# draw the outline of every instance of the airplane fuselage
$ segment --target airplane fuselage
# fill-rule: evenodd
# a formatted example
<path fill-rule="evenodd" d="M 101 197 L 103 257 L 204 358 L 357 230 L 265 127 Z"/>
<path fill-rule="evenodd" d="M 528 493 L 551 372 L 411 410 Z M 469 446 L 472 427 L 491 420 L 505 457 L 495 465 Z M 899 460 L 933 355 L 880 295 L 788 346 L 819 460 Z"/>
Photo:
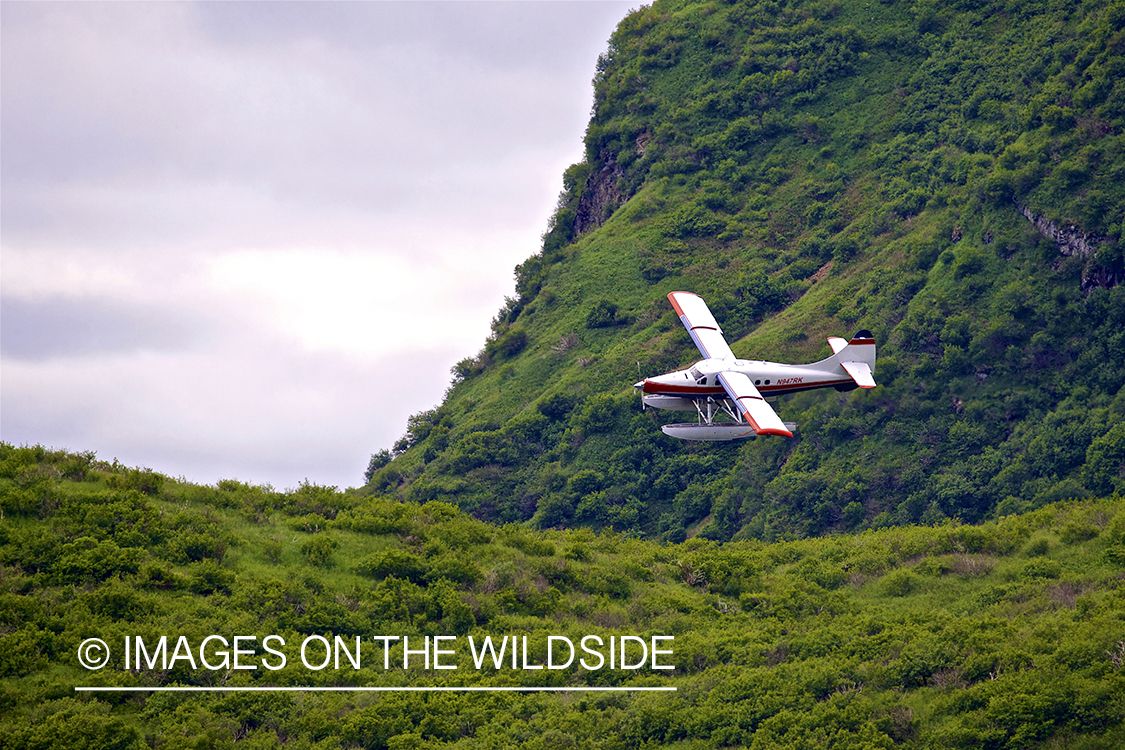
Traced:
<path fill-rule="evenodd" d="M 635 384 L 643 393 L 642 398 L 646 406 L 681 411 L 696 411 L 695 401 L 710 398 L 719 401 L 729 397 L 717 378 L 719 372 L 739 372 L 747 376 L 762 395 L 768 397 L 827 387 L 849 390 L 856 387 L 855 382 L 837 367 L 819 368 L 814 365 L 791 365 L 766 361 L 707 359 L 697 362 L 688 368 L 648 378 Z"/>

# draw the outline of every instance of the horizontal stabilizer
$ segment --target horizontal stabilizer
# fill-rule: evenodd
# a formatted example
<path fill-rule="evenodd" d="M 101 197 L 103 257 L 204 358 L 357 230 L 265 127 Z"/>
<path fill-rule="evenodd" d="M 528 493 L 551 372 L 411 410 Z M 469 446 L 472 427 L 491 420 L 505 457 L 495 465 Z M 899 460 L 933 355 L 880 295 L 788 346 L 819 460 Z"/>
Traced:
<path fill-rule="evenodd" d="M 866 362 L 851 361 L 839 363 L 860 388 L 872 388 L 876 386 L 870 366 Z"/>
<path fill-rule="evenodd" d="M 834 354 L 837 354 L 841 351 L 848 345 L 847 341 L 839 337 L 829 337 L 827 340 Z"/>

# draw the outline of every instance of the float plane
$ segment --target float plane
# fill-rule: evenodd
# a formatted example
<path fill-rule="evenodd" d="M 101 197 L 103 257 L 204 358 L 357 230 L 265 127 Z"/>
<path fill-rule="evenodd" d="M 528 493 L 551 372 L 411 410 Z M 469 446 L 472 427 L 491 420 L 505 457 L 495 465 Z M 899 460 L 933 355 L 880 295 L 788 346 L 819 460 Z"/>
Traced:
<path fill-rule="evenodd" d="M 792 437 L 793 423 L 783 423 L 765 398 L 807 390 L 830 387 L 843 391 L 877 386 L 873 378 L 877 348 L 870 330 L 860 330 L 849 341 L 836 337 L 827 338 L 834 354 L 812 364 L 794 365 L 736 358 L 723 336 L 721 329 L 703 299 L 694 293 L 679 291 L 668 294 L 668 298 L 704 359 L 685 369 L 641 380 L 634 385 L 642 391 L 642 406 L 697 413 L 697 422 L 663 425 L 664 434 L 681 439 L 703 441 L 724 441 L 759 435 L 777 435 Z"/>

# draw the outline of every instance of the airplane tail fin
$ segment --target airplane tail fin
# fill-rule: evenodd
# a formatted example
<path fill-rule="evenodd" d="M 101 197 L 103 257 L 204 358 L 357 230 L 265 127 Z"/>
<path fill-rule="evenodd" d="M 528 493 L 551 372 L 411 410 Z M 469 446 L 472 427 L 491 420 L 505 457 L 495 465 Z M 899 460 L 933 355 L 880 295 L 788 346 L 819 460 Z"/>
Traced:
<path fill-rule="evenodd" d="M 834 352 L 833 356 L 829 358 L 841 367 L 854 382 L 856 386 L 863 388 L 871 388 L 876 386 L 873 376 L 876 359 L 876 348 L 873 336 L 869 330 L 861 329 L 849 341 L 836 337 L 830 337 L 828 341 Z"/>

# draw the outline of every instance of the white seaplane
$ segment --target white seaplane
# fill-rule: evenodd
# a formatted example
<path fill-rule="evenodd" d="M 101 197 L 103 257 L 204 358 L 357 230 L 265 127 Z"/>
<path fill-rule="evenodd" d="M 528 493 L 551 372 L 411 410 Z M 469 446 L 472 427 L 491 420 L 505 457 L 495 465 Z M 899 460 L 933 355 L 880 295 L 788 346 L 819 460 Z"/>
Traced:
<path fill-rule="evenodd" d="M 782 422 L 765 398 L 807 390 L 830 387 L 843 391 L 876 386 L 873 376 L 877 349 L 871 333 L 860 329 L 849 342 L 835 336 L 827 339 L 834 353 L 830 357 L 811 364 L 793 365 L 736 358 L 723 336 L 720 327 L 703 299 L 694 293 L 679 291 L 667 295 L 704 359 L 685 369 L 641 380 L 634 387 L 642 390 L 642 406 L 697 413 L 697 422 L 663 425 L 664 434 L 681 439 L 703 441 L 724 441 L 759 435 L 777 435 L 792 437 L 793 424 Z"/>

